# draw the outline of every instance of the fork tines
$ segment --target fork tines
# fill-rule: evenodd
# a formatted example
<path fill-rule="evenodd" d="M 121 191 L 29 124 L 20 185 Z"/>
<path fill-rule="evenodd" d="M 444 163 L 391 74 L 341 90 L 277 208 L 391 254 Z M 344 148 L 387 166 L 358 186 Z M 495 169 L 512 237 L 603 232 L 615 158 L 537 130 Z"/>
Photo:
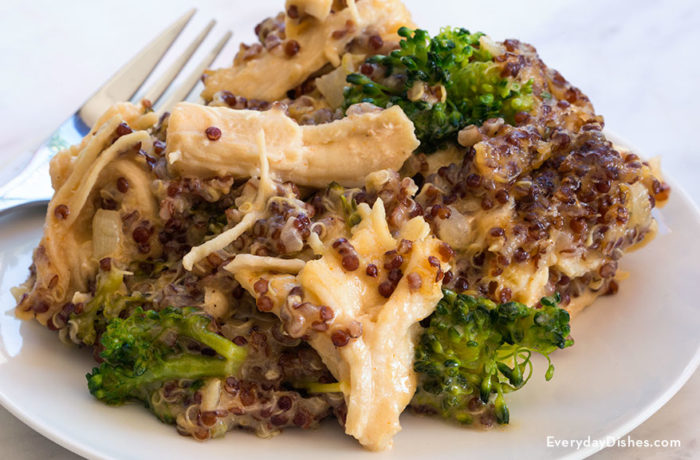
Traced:
<path fill-rule="evenodd" d="M 179 36 L 196 12 L 193 8 L 176 20 L 120 69 L 80 108 L 79 114 L 86 124 L 91 125 L 111 105 L 117 102 L 131 100 L 153 71 L 162 58 Z M 169 110 L 177 103 L 187 98 L 196 85 L 204 71 L 217 57 L 232 35 L 230 31 L 225 34 L 197 66 L 172 93 L 163 104 L 156 105 L 212 30 L 217 21 L 211 20 L 156 82 L 145 92 L 143 99 L 149 100 L 157 111 L 162 112 Z"/>

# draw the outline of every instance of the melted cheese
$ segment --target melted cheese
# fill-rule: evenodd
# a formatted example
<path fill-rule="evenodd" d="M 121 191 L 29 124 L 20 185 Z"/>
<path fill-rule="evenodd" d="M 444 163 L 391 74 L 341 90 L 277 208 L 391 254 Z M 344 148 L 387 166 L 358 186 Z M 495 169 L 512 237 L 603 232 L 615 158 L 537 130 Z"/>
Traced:
<path fill-rule="evenodd" d="M 289 273 L 297 273 L 302 270 L 306 262 L 299 259 L 284 259 L 266 256 L 258 256 L 250 254 L 239 254 L 225 267 L 229 272 L 234 273 L 242 271 L 266 272 Z"/>

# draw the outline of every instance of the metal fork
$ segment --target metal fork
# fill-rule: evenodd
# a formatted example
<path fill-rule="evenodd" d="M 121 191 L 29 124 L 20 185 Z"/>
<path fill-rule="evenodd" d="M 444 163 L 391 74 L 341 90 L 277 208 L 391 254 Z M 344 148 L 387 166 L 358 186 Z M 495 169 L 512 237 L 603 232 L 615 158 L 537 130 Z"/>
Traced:
<path fill-rule="evenodd" d="M 102 113 L 114 103 L 131 100 L 191 19 L 197 10 L 191 9 L 166 29 L 127 63 L 47 139 L 40 145 L 23 171 L 6 184 L 0 187 L 0 216 L 29 206 L 46 205 L 53 194 L 49 173 L 49 161 L 59 151 L 71 145 L 76 144 L 85 136 Z M 232 35 L 230 30 L 218 41 L 214 47 L 178 87 L 173 90 L 166 100 L 159 102 L 162 97 L 212 29 L 216 22 L 213 19 L 156 82 L 146 92 L 143 98 L 152 102 L 154 110 L 161 113 L 168 111 L 177 103 L 187 98 L 198 82 L 204 70 L 208 68 L 221 51 Z"/>

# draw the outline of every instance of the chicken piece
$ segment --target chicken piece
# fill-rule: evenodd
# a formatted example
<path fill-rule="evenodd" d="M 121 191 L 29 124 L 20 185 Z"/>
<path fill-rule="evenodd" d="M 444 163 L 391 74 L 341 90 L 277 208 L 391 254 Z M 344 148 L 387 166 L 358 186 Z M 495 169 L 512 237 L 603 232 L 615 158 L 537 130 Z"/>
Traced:
<path fill-rule="evenodd" d="M 408 221 L 394 238 L 388 228 L 383 202 L 379 198 L 372 208 L 363 203 L 357 209 L 363 220 L 354 227 L 350 238 L 336 240 L 329 248 L 317 239 L 312 246 L 320 258 L 308 262 L 298 272 L 299 262 L 281 261 L 275 266 L 266 258 L 251 255 L 239 256 L 225 267 L 247 291 L 255 297 L 259 309 L 272 312 L 279 316 L 288 334 L 294 337 L 307 337 L 309 342 L 341 385 L 347 405 L 346 432 L 359 440 L 362 445 L 372 450 L 384 450 L 391 446 L 393 437 L 400 429 L 399 416 L 410 401 L 416 389 L 416 378 L 413 370 L 414 340 L 419 329 L 418 322 L 431 314 L 442 295 L 441 282 L 451 251 L 439 240 L 431 235 L 429 225 L 420 216 Z"/>
<path fill-rule="evenodd" d="M 203 106 L 187 103 L 179 103 L 170 116 L 167 137 L 167 154 L 170 170 L 176 174 L 205 177 L 220 176 L 250 177 L 261 175 L 257 141 L 258 132 L 263 131 L 271 174 L 280 181 L 292 181 L 298 185 L 324 187 L 334 181 L 346 186 L 360 186 L 370 172 L 385 169 L 399 169 L 419 143 L 413 132 L 413 125 L 398 106 L 388 109 L 355 114 L 334 122 L 316 126 L 300 126 L 280 110 L 262 112 Z M 221 132 L 220 139 L 213 141 L 207 139 L 206 129 L 217 126 Z"/>
<path fill-rule="evenodd" d="M 402 26 L 413 26 L 410 15 L 401 1 L 397 0 L 348 0 L 344 9 L 331 10 L 331 2 L 322 0 L 288 2 L 287 13 L 295 2 L 297 18 L 287 18 L 286 33 L 287 40 L 268 49 L 255 44 L 261 49 L 260 54 L 242 62 L 234 67 L 205 72 L 205 88 L 201 96 L 208 101 L 219 91 L 226 90 L 238 96 L 269 101 L 283 99 L 289 90 L 301 85 L 306 79 L 329 63 L 334 67 L 338 66 L 348 44 L 363 33 L 370 31 L 386 40 L 397 40 L 396 31 Z"/>

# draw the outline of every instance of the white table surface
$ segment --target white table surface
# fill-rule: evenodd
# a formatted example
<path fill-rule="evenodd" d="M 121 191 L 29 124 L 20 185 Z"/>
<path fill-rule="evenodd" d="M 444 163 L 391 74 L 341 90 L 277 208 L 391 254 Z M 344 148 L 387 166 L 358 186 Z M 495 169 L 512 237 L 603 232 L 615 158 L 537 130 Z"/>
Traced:
<path fill-rule="evenodd" d="M 486 32 L 498 39 L 513 37 L 535 44 L 545 62 L 556 68 L 590 97 L 599 113 L 605 116 L 607 127 L 640 148 L 645 156 L 661 155 L 665 172 L 696 201 L 700 203 L 700 125 L 698 87 L 700 80 L 700 5 L 697 0 L 637 1 L 577 0 L 562 2 L 544 0 L 481 2 L 458 0 L 408 1 L 419 25 L 435 30 L 441 25 L 457 25 Z M 29 152 L 121 65 L 167 24 L 193 5 L 201 10 L 182 37 L 192 37 L 213 15 L 218 18 L 215 36 L 230 28 L 236 32 L 234 42 L 250 39 L 252 26 L 263 16 L 281 8 L 282 0 L 216 0 L 208 1 L 178 0 L 164 1 L 123 0 L 119 2 L 64 0 L 0 1 L 0 183 L 13 176 L 28 159 Z M 613 459 L 700 458 L 700 375 L 697 371 L 685 387 L 664 407 L 630 434 L 632 440 L 680 439 L 681 448 L 609 448 L 595 456 Z M 46 439 L 0 408 L 0 459 L 71 459 L 77 456 Z M 235 48 L 231 43 L 224 51 L 219 63 L 231 61 Z"/>

